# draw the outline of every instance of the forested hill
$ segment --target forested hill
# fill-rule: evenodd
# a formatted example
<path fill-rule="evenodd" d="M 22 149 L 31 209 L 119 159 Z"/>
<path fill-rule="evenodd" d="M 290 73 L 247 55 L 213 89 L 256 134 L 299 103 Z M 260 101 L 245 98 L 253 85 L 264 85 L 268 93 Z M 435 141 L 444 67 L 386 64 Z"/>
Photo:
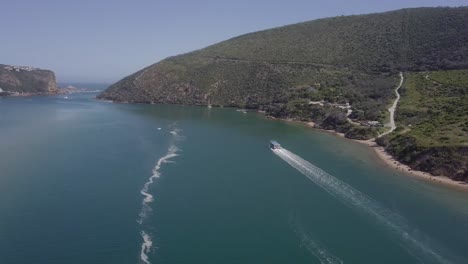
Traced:
<path fill-rule="evenodd" d="M 373 81 L 376 73 L 395 73 L 401 70 L 411 70 L 415 71 L 468 68 L 468 6 L 457 8 L 425 8 L 405 9 L 383 13 L 365 15 L 345 16 L 316 20 L 243 35 L 191 53 L 168 58 L 134 74 L 114 84 L 99 97 L 120 101 L 226 105 L 241 106 L 251 103 L 265 104 L 275 99 L 279 94 L 292 87 L 318 84 L 328 86 L 364 89 Z M 391 88 L 387 85 L 379 89 L 384 90 Z M 349 78 L 366 79 L 361 82 Z"/>
<path fill-rule="evenodd" d="M 323 64 L 337 66 L 348 66 L 368 70 L 386 71 L 391 70 L 409 70 L 450 69 L 468 67 L 468 7 L 460 8 L 426 8 L 406 9 L 376 14 L 336 17 L 316 20 L 248 34 L 237 37 L 192 53 L 199 56 L 275 62 L 298 62 Z"/>
<path fill-rule="evenodd" d="M 168 58 L 139 71 L 110 86 L 99 98 L 123 102 L 184 104 L 241 107 L 265 111 L 268 116 L 314 122 L 316 127 L 344 132 L 346 137 L 357 139 L 367 139 L 378 136 L 386 130 L 382 127 L 389 119 L 387 110 L 395 96 L 394 90 L 399 82 L 398 71 L 413 77 L 412 73 L 421 72 L 423 76 L 449 70 L 449 78 L 467 78 L 465 74 L 455 73 L 451 71 L 468 69 L 468 7 L 448 8 L 447 7 L 405 9 L 375 14 L 336 17 L 316 20 L 247 34 L 189 53 Z M 381 141 L 399 160 L 415 168 L 460 179 L 468 180 L 468 167 L 467 146 L 468 130 L 464 122 L 468 116 L 464 107 L 455 115 L 448 114 L 448 104 L 422 105 L 407 116 L 402 116 L 397 108 L 398 123 L 407 125 L 405 131 L 397 130 Z M 439 117 L 453 116 L 452 124 L 456 124 L 458 132 L 446 140 L 416 140 L 423 137 L 415 131 L 436 135 L 440 128 L 427 119 L 427 111 L 442 111 Z M 447 93 L 442 95 L 450 100 L 454 98 L 464 101 L 468 93 L 465 86 L 458 84 L 466 82 L 453 81 L 446 87 Z M 401 91 L 421 90 L 419 98 L 427 98 L 436 93 L 423 90 L 434 88 L 423 82 L 409 86 L 405 81 Z M 391 139 L 397 134 L 406 140 Z M 408 118 L 412 115 L 411 123 L 400 118 Z"/>

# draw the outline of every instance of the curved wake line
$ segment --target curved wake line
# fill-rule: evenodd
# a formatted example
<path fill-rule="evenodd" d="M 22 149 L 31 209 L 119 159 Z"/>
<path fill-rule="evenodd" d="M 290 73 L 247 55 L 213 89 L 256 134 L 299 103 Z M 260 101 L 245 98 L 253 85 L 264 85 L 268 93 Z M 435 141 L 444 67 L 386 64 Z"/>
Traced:
<path fill-rule="evenodd" d="M 398 236 L 409 248 L 405 248 L 412 256 L 425 260 L 424 263 L 431 263 L 435 261 L 438 263 L 452 263 L 438 253 L 429 245 L 422 240 L 429 241 L 424 235 L 410 229 L 403 218 L 397 214 L 387 209 L 376 201 L 355 189 L 349 185 L 336 178 L 291 152 L 285 149 L 279 149 L 272 151 L 277 155 L 331 195 L 347 205 L 361 210 L 378 220 L 378 222 L 382 224 L 393 234 Z"/>
<path fill-rule="evenodd" d="M 157 161 L 152 171 L 152 175 L 148 179 L 148 181 L 144 184 L 142 189 L 140 190 L 140 194 L 144 197 L 142 201 L 142 205 L 137 222 L 141 225 L 143 225 L 144 220 L 148 217 L 148 213 L 152 211 L 152 209 L 149 204 L 154 201 L 154 197 L 149 191 L 150 186 L 158 179 L 161 175 L 159 171 L 163 164 L 174 162 L 170 160 L 178 155 L 179 150 L 175 144 L 176 141 L 183 139 L 183 137 L 178 134 L 181 131 L 175 127 L 170 133 L 172 136 L 172 142 L 168 149 L 166 154 Z M 151 235 L 142 230 L 140 234 L 143 240 L 142 245 L 141 243 L 140 258 L 141 262 L 146 264 L 150 264 L 148 253 L 152 252 L 153 246 L 153 241 Z M 174 126 L 175 124 L 171 125 Z"/>
<path fill-rule="evenodd" d="M 143 231 L 142 230 L 141 235 L 143 239 L 143 242 L 141 246 L 140 257 L 141 261 L 147 264 L 150 264 L 148 255 L 147 255 L 150 251 L 151 253 L 152 245 L 152 241 L 150 236 Z"/>
<path fill-rule="evenodd" d="M 174 145 L 171 145 L 168 149 L 167 154 L 158 160 L 155 166 L 152 171 L 152 175 L 144 185 L 140 192 L 144 197 L 142 204 L 142 209 L 139 215 L 140 218 L 136 221 L 141 225 L 146 217 L 147 213 L 152 210 L 148 204 L 154 201 L 154 197 L 149 192 L 149 187 L 153 184 L 156 179 L 160 177 L 160 173 L 159 171 L 163 163 L 169 163 L 171 158 L 178 156 L 177 152 L 178 148 Z"/>

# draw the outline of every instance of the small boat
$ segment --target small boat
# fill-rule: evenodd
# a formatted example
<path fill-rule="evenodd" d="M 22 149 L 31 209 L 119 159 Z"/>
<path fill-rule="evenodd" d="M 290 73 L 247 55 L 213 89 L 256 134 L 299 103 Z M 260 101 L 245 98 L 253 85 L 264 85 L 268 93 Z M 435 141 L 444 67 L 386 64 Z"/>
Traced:
<path fill-rule="evenodd" d="M 281 149 L 281 145 L 276 141 L 275 140 L 271 140 L 269 146 L 272 150 Z"/>

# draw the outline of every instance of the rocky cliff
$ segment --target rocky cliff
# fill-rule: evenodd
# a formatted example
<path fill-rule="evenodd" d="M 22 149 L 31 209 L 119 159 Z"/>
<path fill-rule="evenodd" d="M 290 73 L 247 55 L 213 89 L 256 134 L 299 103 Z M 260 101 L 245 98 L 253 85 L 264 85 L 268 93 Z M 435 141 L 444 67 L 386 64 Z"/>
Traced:
<path fill-rule="evenodd" d="M 16 93 L 37 94 L 44 94 L 57 93 L 58 91 L 54 71 L 39 69 L 27 66 L 13 66 L 0 64 L 0 88 L 4 94 Z"/>

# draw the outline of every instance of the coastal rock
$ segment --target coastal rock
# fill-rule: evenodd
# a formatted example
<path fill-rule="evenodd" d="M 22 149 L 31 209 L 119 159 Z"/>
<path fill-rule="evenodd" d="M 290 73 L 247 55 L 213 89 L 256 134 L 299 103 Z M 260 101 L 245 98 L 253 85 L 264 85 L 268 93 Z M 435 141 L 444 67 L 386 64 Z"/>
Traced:
<path fill-rule="evenodd" d="M 57 93 L 58 89 L 54 72 L 47 70 L 35 68 L 27 66 L 13 66 L 0 64 L 0 88 L 3 94 L 46 94 Z"/>

